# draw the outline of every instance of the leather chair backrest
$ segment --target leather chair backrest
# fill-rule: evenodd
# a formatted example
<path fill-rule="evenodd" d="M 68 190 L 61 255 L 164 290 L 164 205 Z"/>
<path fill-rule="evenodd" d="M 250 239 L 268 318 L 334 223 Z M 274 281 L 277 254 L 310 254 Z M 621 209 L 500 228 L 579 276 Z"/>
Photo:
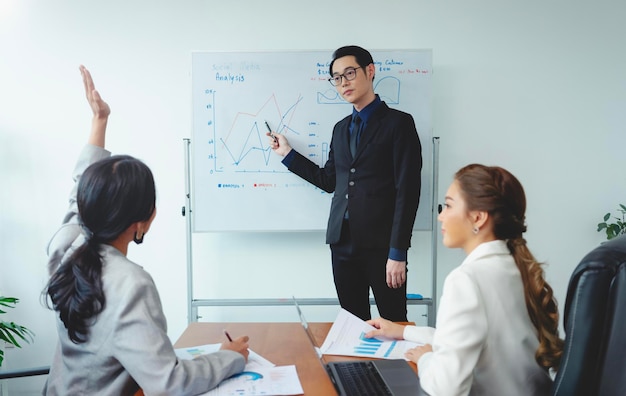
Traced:
<path fill-rule="evenodd" d="M 626 235 L 622 235 L 598 246 L 584 257 L 574 271 L 569 282 L 563 317 L 566 337 L 561 363 L 554 382 L 553 396 L 626 395 Z"/>

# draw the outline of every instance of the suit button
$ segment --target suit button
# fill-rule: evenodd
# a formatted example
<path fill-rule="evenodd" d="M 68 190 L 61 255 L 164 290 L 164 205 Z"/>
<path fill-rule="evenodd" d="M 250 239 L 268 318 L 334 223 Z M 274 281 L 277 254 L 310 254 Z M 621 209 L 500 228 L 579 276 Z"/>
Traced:
<path fill-rule="evenodd" d="M 348 194 L 347 195 L 346 193 L 345 198 L 348 199 Z"/>
<path fill-rule="evenodd" d="M 355 168 L 351 168 L 350 171 L 351 173 L 355 173 L 356 171 L 356 169 Z"/>
<path fill-rule="evenodd" d="M 349 184 L 349 186 L 354 186 L 355 185 L 354 181 L 350 181 Z"/>

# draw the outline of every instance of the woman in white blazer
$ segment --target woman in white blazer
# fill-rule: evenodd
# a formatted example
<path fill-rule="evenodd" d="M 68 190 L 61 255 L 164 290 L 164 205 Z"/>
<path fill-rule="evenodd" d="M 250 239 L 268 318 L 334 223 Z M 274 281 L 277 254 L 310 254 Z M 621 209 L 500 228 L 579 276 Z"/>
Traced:
<path fill-rule="evenodd" d="M 563 343 L 558 334 L 558 311 L 551 287 L 545 280 L 543 270 L 530 252 L 522 235 L 526 231 L 525 220 L 526 201 L 523 188 L 518 180 L 503 168 L 471 164 L 459 170 L 446 194 L 444 208 L 438 218 L 441 224 L 444 245 L 451 248 L 462 248 L 467 254 L 465 260 L 446 277 L 437 315 L 437 328 L 400 325 L 381 318 L 367 321 L 377 328 L 366 335 L 372 337 L 382 335 L 399 339 L 405 339 L 425 344 L 407 352 L 407 358 L 417 363 L 422 389 L 433 396 L 470 395 L 494 395 L 521 396 L 550 394 L 552 382 L 549 369 L 558 369 Z"/>
<path fill-rule="evenodd" d="M 248 354 L 248 337 L 241 337 L 231 342 L 225 342 L 217 353 L 200 356 L 193 360 L 179 360 L 167 335 L 166 323 L 157 289 L 149 273 L 126 257 L 129 242 L 141 243 L 156 214 L 154 181 L 150 169 L 140 161 L 130 156 L 112 156 L 104 147 L 106 126 L 110 110 L 95 89 L 89 71 L 80 66 L 87 98 L 93 112 L 92 128 L 88 143 L 80 155 L 74 171 L 75 186 L 70 196 L 70 205 L 62 225 L 52 238 L 48 247 L 50 280 L 44 292 L 48 305 L 57 312 L 57 329 L 59 340 L 43 395 L 132 395 L 141 387 L 146 395 L 194 395 L 208 391 L 224 379 L 243 370 Z"/>

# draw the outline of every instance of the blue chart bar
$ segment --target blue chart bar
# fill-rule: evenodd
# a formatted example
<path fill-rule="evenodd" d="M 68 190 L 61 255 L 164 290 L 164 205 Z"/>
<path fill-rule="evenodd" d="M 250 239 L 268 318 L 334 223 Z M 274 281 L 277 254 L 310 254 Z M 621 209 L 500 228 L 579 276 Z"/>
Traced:
<path fill-rule="evenodd" d="M 375 355 L 382 345 L 382 341 L 372 338 L 366 338 L 363 332 L 360 337 L 360 344 L 355 347 L 354 352 L 361 354 L 371 355 Z"/>
<path fill-rule="evenodd" d="M 392 341 L 388 349 L 384 355 L 384 357 L 389 357 L 393 351 L 397 343 L 396 341 Z"/>
<path fill-rule="evenodd" d="M 203 354 L 207 352 L 198 348 L 188 348 L 186 351 L 194 358 Z"/>

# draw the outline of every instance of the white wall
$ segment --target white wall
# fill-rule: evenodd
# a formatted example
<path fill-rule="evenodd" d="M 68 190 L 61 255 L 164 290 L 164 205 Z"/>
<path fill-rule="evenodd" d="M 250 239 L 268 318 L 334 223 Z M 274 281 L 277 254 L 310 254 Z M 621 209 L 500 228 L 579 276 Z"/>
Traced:
<path fill-rule="evenodd" d="M 90 118 L 78 69 L 80 63 L 89 67 L 101 92 L 112 108 L 107 145 L 114 153 L 130 153 L 146 161 L 155 173 L 158 190 L 158 216 L 142 247 L 131 246 L 128 257 L 143 265 L 153 275 L 161 294 L 172 340 L 176 340 L 187 326 L 185 220 L 180 213 L 184 200 L 183 138 L 191 135 L 190 52 L 194 50 L 267 50 L 332 49 L 349 43 L 371 48 L 433 48 L 434 136 L 441 136 L 439 196 L 443 196 L 455 170 L 470 162 L 501 165 L 513 172 L 524 183 L 528 201 L 528 243 L 538 258 L 548 264 L 545 272 L 562 304 L 570 273 L 582 256 L 604 239 L 594 228 L 604 214 L 626 200 L 626 185 L 621 168 L 626 137 L 626 53 L 624 49 L 626 4 L 620 0 L 576 1 L 370 1 L 321 0 L 314 2 L 269 0 L 189 1 L 66 1 L 0 0 L 0 270 L 0 294 L 21 297 L 21 302 L 8 318 L 35 330 L 35 344 L 7 352 L 7 368 L 49 364 L 55 340 L 52 314 L 41 306 L 38 296 L 46 281 L 44 246 L 63 216 L 74 158 L 86 140 Z M 301 297 L 334 297 L 328 249 L 320 233 L 225 234 L 193 235 L 196 298 Z M 417 233 L 410 254 L 410 290 L 429 295 L 429 233 Z M 438 291 L 446 274 L 463 259 L 462 253 L 438 247 Z M 206 314 L 204 320 L 226 319 L 228 311 Z M 239 320 L 247 320 L 258 310 L 241 310 Z M 260 311 L 271 321 L 279 310 Z M 334 311 L 321 314 L 320 320 L 333 320 Z"/>

